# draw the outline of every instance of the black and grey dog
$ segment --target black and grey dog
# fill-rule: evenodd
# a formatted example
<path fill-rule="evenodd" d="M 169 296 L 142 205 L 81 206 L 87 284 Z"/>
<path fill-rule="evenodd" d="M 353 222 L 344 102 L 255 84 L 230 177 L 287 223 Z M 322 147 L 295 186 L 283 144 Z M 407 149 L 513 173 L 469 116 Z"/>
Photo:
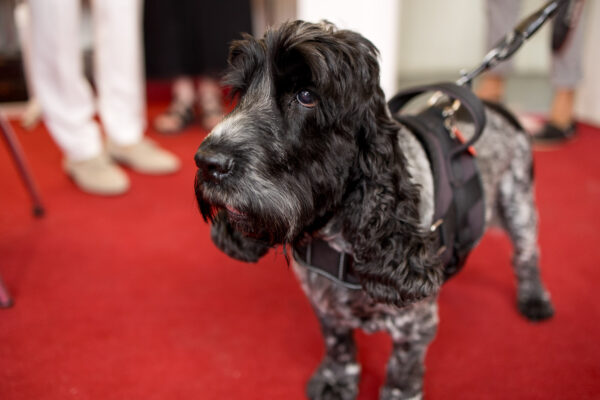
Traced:
<path fill-rule="evenodd" d="M 206 137 L 195 156 L 198 169 L 195 186 L 200 211 L 205 219 L 212 221 L 212 239 L 217 246 L 231 257 L 254 263 L 276 244 L 296 246 L 308 237 L 324 239 L 332 248 L 352 254 L 354 271 L 363 289 L 351 290 L 310 270 L 294 259 L 292 265 L 319 318 L 325 339 L 326 356 L 308 384 L 307 393 L 310 399 L 353 399 L 357 394 L 360 371 L 352 331 L 356 328 L 388 331 L 394 343 L 385 385 L 381 391 L 381 399 L 421 398 L 425 350 L 435 334 L 438 321 L 436 299 L 445 275 L 430 230 L 433 208 L 433 179 L 426 153 L 411 132 L 392 119 L 379 84 L 378 51 L 371 42 L 354 32 L 337 29 L 328 23 L 314 24 L 296 20 L 268 32 L 261 40 L 247 36 L 231 45 L 228 81 L 238 99 L 235 109 Z M 518 309 L 530 320 L 542 320 L 554 314 L 550 298 L 541 281 L 538 266 L 537 219 L 532 182 L 532 157 L 528 136 L 510 124 L 498 113 L 487 109 L 487 127 L 476 147 L 478 165 L 484 184 L 487 227 L 494 221 L 506 229 L 514 245 L 514 267 L 518 288 Z"/>

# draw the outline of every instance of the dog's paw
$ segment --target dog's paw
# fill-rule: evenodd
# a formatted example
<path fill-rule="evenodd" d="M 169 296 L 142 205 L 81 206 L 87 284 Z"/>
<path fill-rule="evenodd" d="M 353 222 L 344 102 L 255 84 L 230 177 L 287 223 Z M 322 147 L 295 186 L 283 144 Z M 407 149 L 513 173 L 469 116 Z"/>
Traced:
<path fill-rule="evenodd" d="M 342 364 L 329 361 L 324 361 L 319 367 L 308 383 L 306 389 L 308 398 L 312 400 L 353 400 L 357 398 L 360 373 L 360 366 L 355 363 L 350 363 Z"/>
<path fill-rule="evenodd" d="M 397 388 L 383 387 L 380 393 L 379 400 L 421 400 L 423 397 L 421 392 L 410 394 L 404 392 Z"/>
<path fill-rule="evenodd" d="M 520 298 L 517 303 L 518 308 L 521 314 L 529 320 L 534 322 L 541 321 L 551 318 L 554 314 L 554 308 L 550 299 L 546 296 L 541 296 L 537 297 L 528 297 Z"/>

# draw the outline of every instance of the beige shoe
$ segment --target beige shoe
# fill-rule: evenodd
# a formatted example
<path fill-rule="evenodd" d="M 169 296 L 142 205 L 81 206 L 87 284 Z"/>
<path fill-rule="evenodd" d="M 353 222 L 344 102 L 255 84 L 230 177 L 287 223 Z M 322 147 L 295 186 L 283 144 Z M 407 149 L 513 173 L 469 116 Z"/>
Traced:
<path fill-rule="evenodd" d="M 107 152 L 114 160 L 129 167 L 134 170 L 141 173 L 158 175 L 176 172 L 180 167 L 180 161 L 175 155 L 161 148 L 154 142 L 148 138 L 144 138 L 138 143 L 126 146 L 119 146 L 109 141 L 107 143 Z"/>
<path fill-rule="evenodd" d="M 71 176 L 78 188 L 87 193 L 105 196 L 111 196 L 123 194 L 128 191 L 130 184 L 127 176 L 114 162 L 110 160 L 106 154 L 102 154 L 91 159 L 80 161 L 73 161 L 66 159 L 63 162 L 63 167 L 66 173 Z"/>

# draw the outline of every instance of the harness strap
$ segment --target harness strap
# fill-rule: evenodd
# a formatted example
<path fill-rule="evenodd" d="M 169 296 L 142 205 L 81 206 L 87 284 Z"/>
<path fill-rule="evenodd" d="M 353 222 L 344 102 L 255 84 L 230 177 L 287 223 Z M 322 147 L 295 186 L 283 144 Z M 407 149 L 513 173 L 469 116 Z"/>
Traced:
<path fill-rule="evenodd" d="M 319 238 L 314 238 L 304 244 L 295 246 L 293 250 L 294 259 L 298 261 L 306 268 L 350 289 L 362 289 L 359 278 L 354 275 L 353 268 L 353 258 L 351 254 L 337 251 L 329 246 L 326 241 Z"/>
<path fill-rule="evenodd" d="M 434 188 L 434 212 L 432 222 L 432 232 L 436 233 L 439 248 L 438 253 L 443 264 L 446 279 L 450 278 L 463 266 L 470 251 L 482 236 L 485 225 L 484 194 L 481 180 L 474 157 L 475 153 L 469 150 L 481 134 L 486 123 L 485 105 L 467 88 L 451 83 L 442 83 L 412 88 L 398 94 L 389 102 L 390 110 L 396 120 L 408 128 L 420 142 L 426 153 L 432 169 Z M 453 107 L 448 111 L 448 105 L 435 105 L 427 107 L 417 115 L 403 114 L 399 112 L 406 104 L 417 96 L 426 92 L 442 92 L 452 100 L 458 100 L 462 109 L 468 113 L 474 125 L 475 133 L 468 141 L 462 140 L 449 124 L 448 116 L 459 111 L 459 107 Z"/>
<path fill-rule="evenodd" d="M 520 122 L 511 111 L 510 111 L 502 104 L 494 101 L 482 100 L 485 106 L 490 109 L 499 114 L 509 122 L 514 129 L 525 132 L 524 128 Z"/>
<path fill-rule="evenodd" d="M 429 85 L 419 86 L 402 91 L 393 97 L 388 103 L 390 111 L 393 115 L 399 111 L 410 101 L 417 96 L 423 93 L 440 91 L 452 98 L 460 101 L 462 106 L 469 112 L 475 127 L 475 132 L 471 138 L 463 144 L 454 149 L 450 155 L 452 157 L 466 150 L 478 140 L 486 124 L 486 120 L 485 111 L 480 100 L 475 96 L 469 88 L 448 82 L 442 82 Z"/>
<path fill-rule="evenodd" d="M 446 165 L 441 165 L 448 161 L 436 156 L 438 154 L 443 154 L 444 152 L 432 129 L 426 125 L 423 119 L 413 115 L 395 115 L 394 118 L 399 122 L 404 125 L 412 132 L 418 132 L 417 138 L 424 148 L 433 171 L 436 171 L 433 175 L 434 183 L 434 212 L 432 220 L 435 221 L 444 217 L 444 210 L 448 209 L 450 203 L 452 190 L 451 183 L 453 177 L 449 176 L 450 168 Z"/>
<path fill-rule="evenodd" d="M 390 110 L 395 119 L 412 131 L 423 147 L 431 165 L 434 183 L 434 210 L 431 229 L 438 239 L 440 261 L 445 267 L 446 280 L 461 268 L 469 252 L 482 235 L 484 224 L 483 193 L 481 181 L 472 155 L 468 149 L 479 138 L 486 122 L 485 110 L 480 100 L 468 89 L 452 83 L 441 83 L 408 89 L 395 96 L 389 103 Z M 294 246 L 293 257 L 304 267 L 349 289 L 362 289 L 360 281 L 353 272 L 353 258 L 351 254 L 338 251 L 329 246 L 327 242 L 319 238 L 312 238 L 303 244 Z M 440 106 L 433 106 L 426 109 L 418 115 L 408 115 L 397 112 L 421 92 L 441 92 L 453 99 L 458 100 L 474 121 L 475 133 L 471 139 L 463 143 L 452 136 L 445 123 L 448 116 Z"/>

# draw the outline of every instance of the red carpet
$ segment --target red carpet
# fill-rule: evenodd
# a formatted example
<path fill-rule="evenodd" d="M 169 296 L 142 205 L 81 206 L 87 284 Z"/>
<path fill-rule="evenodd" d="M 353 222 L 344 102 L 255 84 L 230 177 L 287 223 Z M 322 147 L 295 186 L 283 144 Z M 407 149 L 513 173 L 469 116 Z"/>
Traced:
<path fill-rule="evenodd" d="M 304 384 L 324 353 L 318 327 L 309 305 L 281 255 L 270 254 L 256 266 L 233 261 L 216 250 L 209 240 L 208 229 L 197 212 L 193 193 L 193 155 L 203 136 L 194 128 L 174 138 L 150 135 L 183 158 L 184 170 L 171 177 L 149 177 L 131 173 L 132 191 L 122 198 L 107 199 L 81 194 L 60 170 L 60 154 L 43 127 L 24 133 L 14 124 L 46 203 L 47 216 L 39 221 L 30 216 L 30 203 L 4 146 L 0 144 L 0 273 L 17 302 L 12 309 L 0 310 L 0 400 L 62 399 L 218 399 L 303 399 Z M 583 125 L 576 140 L 557 151 L 536 153 L 537 194 L 540 208 L 543 275 L 555 301 L 556 315 L 551 322 L 531 325 L 516 313 L 508 242 L 503 235 L 488 233 L 463 272 L 444 287 L 440 297 L 440 331 L 427 356 L 426 394 L 428 399 L 600 399 L 600 302 L 597 285 L 600 280 L 600 155 L 600 130 Z M 358 335 L 363 374 L 360 399 L 375 399 L 384 377 L 384 365 L 391 344 L 385 335 Z"/>

